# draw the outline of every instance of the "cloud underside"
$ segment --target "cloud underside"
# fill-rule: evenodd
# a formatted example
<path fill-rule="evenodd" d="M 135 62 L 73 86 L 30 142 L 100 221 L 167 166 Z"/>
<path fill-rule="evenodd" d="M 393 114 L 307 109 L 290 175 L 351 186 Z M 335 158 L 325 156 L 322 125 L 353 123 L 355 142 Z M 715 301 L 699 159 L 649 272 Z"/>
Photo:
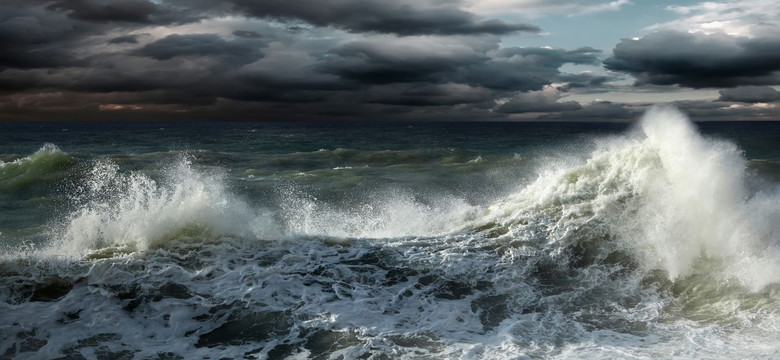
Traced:
<path fill-rule="evenodd" d="M 636 40 L 622 40 L 610 56 L 595 48 L 501 47 L 501 40 L 509 34 L 535 34 L 541 29 L 531 24 L 496 19 L 470 10 L 466 2 L 433 0 L 415 1 L 341 0 L 324 2 L 311 0 L 284 1 L 84 0 L 12 0 L 0 5 L 0 78 L 0 119 L 92 118 L 145 116 L 160 118 L 249 119 L 272 120 L 297 119 L 399 119 L 456 120 L 501 119 L 596 120 L 631 119 L 644 104 L 629 105 L 600 101 L 586 105 L 567 99 L 567 94 L 615 91 L 614 81 L 626 74 L 636 78 L 638 87 L 658 85 L 698 88 L 724 88 L 706 116 L 714 116 L 716 110 L 760 118 L 776 113 L 777 91 L 767 85 L 779 84 L 780 44 L 771 37 L 754 38 L 661 31 Z M 604 66 L 612 72 L 566 73 L 565 65 Z M 627 2 L 604 2 L 605 11 L 614 10 Z"/>
<path fill-rule="evenodd" d="M 638 84 L 677 85 L 695 88 L 730 87 L 745 85 L 769 85 L 780 84 L 780 38 L 751 38 L 716 34 L 688 33 L 676 31 L 663 31 L 650 34 L 638 40 L 625 39 L 616 46 L 611 57 L 603 61 L 607 69 L 629 73 L 636 77 Z"/>

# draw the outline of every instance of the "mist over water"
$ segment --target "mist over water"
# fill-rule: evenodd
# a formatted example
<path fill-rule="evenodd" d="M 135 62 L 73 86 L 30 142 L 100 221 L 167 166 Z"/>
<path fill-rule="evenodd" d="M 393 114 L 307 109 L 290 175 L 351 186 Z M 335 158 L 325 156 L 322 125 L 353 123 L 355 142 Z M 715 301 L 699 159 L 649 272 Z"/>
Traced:
<path fill-rule="evenodd" d="M 676 109 L 659 107 L 651 110 L 630 127 L 596 124 L 466 126 L 442 124 L 339 126 L 242 125 L 223 131 L 218 143 L 208 131 L 126 128 L 122 134 L 104 133 L 107 142 L 121 135 L 125 142 L 82 145 L 43 130 L 37 150 L 22 154 L 0 149 L 0 239 L 3 251 L 0 257 L 0 358 L 88 358 L 182 359 L 197 358 L 411 358 L 778 358 L 780 327 L 780 151 L 777 147 L 778 126 L 747 124 L 716 128 L 707 136 Z M 159 142 L 170 142 L 170 149 L 153 147 Z"/>

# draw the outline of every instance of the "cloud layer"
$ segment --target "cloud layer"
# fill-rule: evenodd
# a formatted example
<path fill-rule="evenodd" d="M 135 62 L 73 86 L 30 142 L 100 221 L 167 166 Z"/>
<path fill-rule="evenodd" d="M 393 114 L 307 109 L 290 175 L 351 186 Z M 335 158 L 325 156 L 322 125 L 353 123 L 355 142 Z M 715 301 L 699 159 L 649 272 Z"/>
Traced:
<path fill-rule="evenodd" d="M 659 24 L 643 36 L 618 42 L 613 49 L 596 49 L 585 44 L 569 47 L 506 45 L 507 38 L 540 37 L 545 32 L 532 21 L 565 8 L 569 14 L 588 16 L 595 13 L 616 12 L 632 4 L 626 0 L 593 2 L 516 0 L 477 2 L 452 0 L 382 1 L 377 0 L 295 1 L 204 0 L 8 0 L 0 6 L 0 119 L 35 119 L 176 118 L 282 120 L 292 119 L 553 120 L 629 120 L 647 103 L 624 103 L 602 100 L 588 102 L 571 100 L 578 94 L 603 94 L 707 88 L 720 90 L 719 97 L 681 105 L 700 111 L 708 103 L 706 116 L 714 118 L 740 107 L 740 117 L 761 119 L 777 115 L 777 86 L 780 82 L 780 40 L 769 21 L 744 33 L 669 31 L 670 24 Z M 705 9 L 692 6 L 669 8 L 681 16 L 677 24 L 693 24 Z"/>
<path fill-rule="evenodd" d="M 691 33 L 676 31 L 663 31 L 650 34 L 640 39 L 625 39 L 616 46 L 611 57 L 603 61 L 608 69 L 631 73 L 640 84 L 677 85 L 695 88 L 714 87 L 730 87 L 742 85 L 771 85 L 780 83 L 780 38 L 746 38 L 719 33 L 715 34 Z"/>

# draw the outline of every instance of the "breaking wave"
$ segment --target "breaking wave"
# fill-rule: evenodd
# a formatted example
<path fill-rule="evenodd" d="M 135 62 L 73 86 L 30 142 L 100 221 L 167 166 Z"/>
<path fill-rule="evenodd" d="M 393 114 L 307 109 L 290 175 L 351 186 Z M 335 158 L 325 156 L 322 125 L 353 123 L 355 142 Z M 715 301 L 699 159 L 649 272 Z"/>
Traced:
<path fill-rule="evenodd" d="M 143 252 L 178 239 L 202 239 L 226 236 L 249 238 L 276 236 L 268 217 L 251 208 L 241 200 L 230 194 L 219 174 L 208 175 L 194 170 L 190 161 L 184 158 L 164 169 L 162 180 L 156 180 L 140 172 L 121 172 L 118 166 L 106 160 L 100 161 L 95 165 L 72 200 L 78 205 L 76 210 L 69 214 L 59 230 L 54 233 L 55 241 L 44 253 L 53 255 L 102 257 L 138 251 Z"/>
<path fill-rule="evenodd" d="M 62 179 L 67 175 L 67 170 L 71 168 L 75 163 L 74 159 L 61 151 L 57 146 L 47 143 L 41 147 L 38 151 L 31 155 L 6 162 L 0 161 L 0 193 L 10 193 L 14 192 L 25 191 L 33 187 L 45 184 L 49 184 Z"/>
<path fill-rule="evenodd" d="M 587 247 L 604 247 L 598 256 L 607 257 L 610 251 L 618 250 L 629 253 L 648 268 L 665 270 L 672 280 L 692 273 L 713 270 L 695 266 L 710 259 L 725 267 L 722 276 L 737 278 L 754 289 L 780 281 L 780 254 L 778 250 L 780 231 L 780 198 L 776 188 L 749 193 L 746 187 L 745 161 L 739 149 L 730 142 L 702 138 L 684 115 L 672 108 L 652 108 L 641 120 L 635 136 L 605 140 L 584 164 L 559 166 L 543 172 L 538 179 L 517 193 L 479 213 L 479 217 L 506 227 L 511 237 L 547 242 L 550 248 L 559 251 L 577 243 L 598 242 Z M 602 243 L 602 239 L 611 239 L 611 243 Z"/>
<path fill-rule="evenodd" d="M 433 201 L 422 202 L 412 193 L 393 190 L 365 194 L 357 203 L 335 206 L 295 188 L 278 189 L 278 203 L 259 208 L 236 197 L 225 184 L 225 176 L 197 170 L 186 157 L 163 169 L 163 178 L 156 180 L 141 172 L 125 172 L 108 160 L 97 161 L 75 197 L 78 208 L 66 217 L 47 252 L 60 255 L 80 256 L 97 251 L 110 255 L 152 249 L 179 238 L 229 237 L 259 240 L 280 238 L 319 237 L 339 239 L 433 237 L 486 231 L 552 253 L 566 254 L 578 246 L 591 249 L 589 253 L 572 255 L 603 259 L 618 251 L 648 270 L 663 269 L 671 280 L 720 266 L 723 277 L 736 278 L 754 290 L 780 280 L 778 245 L 780 203 L 777 188 L 749 193 L 746 187 L 746 164 L 739 149 L 730 142 L 703 138 L 684 115 L 671 108 L 653 108 L 639 122 L 633 134 L 603 140 L 583 164 L 571 159 L 543 169 L 537 179 L 489 206 L 476 206 L 453 196 L 441 196 Z M 65 166 L 73 160 L 49 143 L 33 155 L 1 165 L 7 180 Z"/>
<path fill-rule="evenodd" d="M 777 357 L 780 316 L 780 188 L 769 180 L 753 187 L 743 154 L 732 142 L 702 137 L 687 118 L 672 107 L 651 109 L 628 134 L 594 140 L 591 153 L 561 157 L 515 179 L 515 186 L 481 202 L 432 189 L 396 187 L 376 188 L 331 183 L 350 166 L 382 166 L 382 176 L 395 176 L 393 164 L 420 160 L 429 166 L 460 164 L 488 169 L 504 165 L 507 157 L 467 154 L 451 160 L 441 153 L 326 151 L 275 157 L 316 173 L 312 182 L 272 182 L 267 189 L 218 167 L 204 167 L 191 155 L 180 156 L 160 167 L 132 169 L 107 156 L 94 160 L 72 188 L 66 209 L 51 222 L 47 243 L 24 255 L 4 256 L 0 263 L 3 333 L 0 339 L 1 357 L 206 358 L 466 358 L 692 358 Z M 0 165 L 0 169 L 41 168 L 44 174 L 70 165 L 74 159 L 48 144 L 35 154 Z M 328 182 L 323 196 L 306 185 Z M 3 172 L 3 180 L 21 177 Z M 309 163 L 310 156 L 327 158 Z"/>

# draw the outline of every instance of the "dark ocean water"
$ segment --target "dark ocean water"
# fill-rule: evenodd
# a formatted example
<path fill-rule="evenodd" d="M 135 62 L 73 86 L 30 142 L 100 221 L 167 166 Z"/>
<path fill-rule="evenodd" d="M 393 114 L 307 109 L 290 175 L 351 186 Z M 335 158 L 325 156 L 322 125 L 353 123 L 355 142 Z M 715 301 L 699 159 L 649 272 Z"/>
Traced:
<path fill-rule="evenodd" d="M 693 124 L 675 111 L 661 109 L 634 124 L 552 123 L 256 123 L 210 122 L 0 123 L 0 359 L 284 359 L 345 359 L 692 358 L 779 358 L 780 350 L 780 122 Z"/>

